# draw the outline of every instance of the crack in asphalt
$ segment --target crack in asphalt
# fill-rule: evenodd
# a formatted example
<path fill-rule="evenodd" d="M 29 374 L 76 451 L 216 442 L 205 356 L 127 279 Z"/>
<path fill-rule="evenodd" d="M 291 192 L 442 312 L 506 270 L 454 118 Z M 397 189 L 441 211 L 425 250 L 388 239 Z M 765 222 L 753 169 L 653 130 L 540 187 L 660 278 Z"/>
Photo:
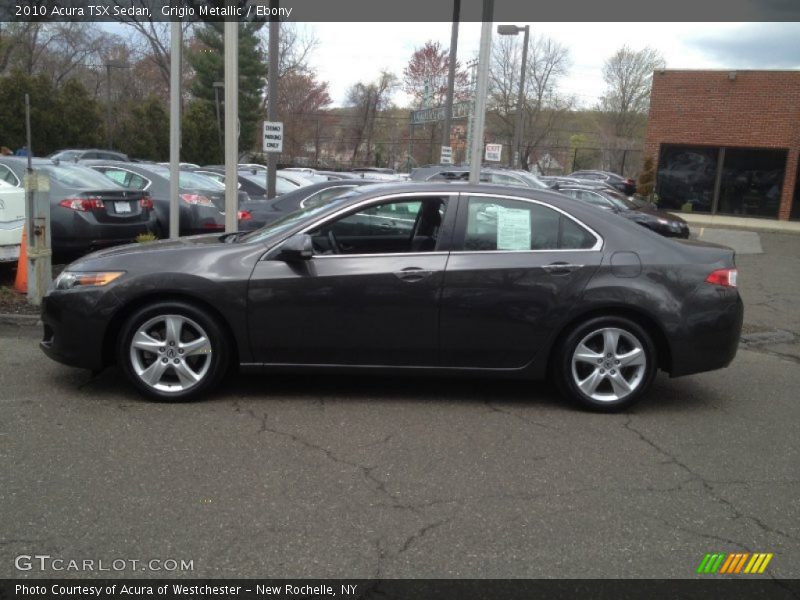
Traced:
<path fill-rule="evenodd" d="M 729 500 L 718 494 L 712 485 L 712 481 L 705 478 L 675 456 L 654 442 L 637 429 L 632 426 L 633 417 L 629 416 L 623 426 L 624 428 L 637 435 L 640 440 L 668 459 L 667 463 L 675 464 L 689 474 L 693 480 L 700 482 L 704 489 L 714 500 L 728 508 L 733 514 L 735 519 L 746 519 L 753 523 L 764 532 L 780 536 L 793 541 L 800 541 L 799 539 L 779 529 L 769 526 L 756 516 L 746 514 L 741 511 Z M 699 535 L 706 535 L 699 532 L 693 532 Z"/>
<path fill-rule="evenodd" d="M 492 401 L 484 401 L 484 405 L 492 412 L 494 412 L 509 416 L 529 425 L 534 425 L 541 428 L 554 431 L 558 431 L 556 428 L 530 419 L 525 418 L 512 411 L 503 409 L 492 404 Z"/>

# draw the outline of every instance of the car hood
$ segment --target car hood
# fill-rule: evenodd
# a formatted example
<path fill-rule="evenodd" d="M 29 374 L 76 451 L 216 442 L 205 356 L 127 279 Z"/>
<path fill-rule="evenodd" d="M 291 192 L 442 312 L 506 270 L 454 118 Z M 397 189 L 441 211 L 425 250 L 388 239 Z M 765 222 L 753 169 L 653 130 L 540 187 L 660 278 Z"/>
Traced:
<path fill-rule="evenodd" d="M 678 216 L 671 213 L 653 208 L 644 207 L 644 208 L 637 209 L 633 212 L 657 218 L 663 219 L 669 221 L 686 222 L 682 218 Z"/>
<path fill-rule="evenodd" d="M 221 239 L 225 234 L 213 233 L 193 236 L 182 237 L 176 240 L 161 240 L 150 242 L 138 243 L 116 246 L 94 252 L 83 257 L 75 262 L 82 262 L 86 260 L 98 258 L 105 258 L 135 253 L 157 252 L 179 248 L 185 248 L 193 246 L 218 244 L 223 243 Z"/>

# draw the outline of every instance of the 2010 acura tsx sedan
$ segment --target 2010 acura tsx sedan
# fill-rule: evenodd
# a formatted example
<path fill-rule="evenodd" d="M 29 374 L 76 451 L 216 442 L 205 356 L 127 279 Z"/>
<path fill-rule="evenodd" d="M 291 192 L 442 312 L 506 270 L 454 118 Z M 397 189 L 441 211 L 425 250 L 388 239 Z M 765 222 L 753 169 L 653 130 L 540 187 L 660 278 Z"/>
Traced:
<path fill-rule="evenodd" d="M 437 183 L 364 185 L 326 203 L 297 211 L 249 234 L 207 235 L 99 251 L 70 265 L 52 285 L 43 302 L 44 338 L 40 346 L 51 357 L 68 365 L 99 370 L 116 361 L 139 391 L 161 400 L 184 400 L 208 391 L 230 367 L 266 370 L 330 369 L 490 375 L 534 379 L 550 374 L 563 394 L 590 408 L 611 411 L 628 406 L 645 395 L 658 369 L 679 376 L 726 367 L 735 357 L 743 315 L 732 250 L 721 246 L 667 239 L 632 222 L 549 191 L 498 186 Z"/>

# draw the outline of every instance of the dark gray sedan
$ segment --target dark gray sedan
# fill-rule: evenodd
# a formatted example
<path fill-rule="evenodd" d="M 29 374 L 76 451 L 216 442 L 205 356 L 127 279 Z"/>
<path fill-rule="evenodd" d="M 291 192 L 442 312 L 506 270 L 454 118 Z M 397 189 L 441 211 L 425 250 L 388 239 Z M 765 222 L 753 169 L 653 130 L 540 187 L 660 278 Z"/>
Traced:
<path fill-rule="evenodd" d="M 146 192 L 139 190 L 128 190 L 94 171 L 71 163 L 55 163 L 47 159 L 33 159 L 32 166 L 35 172 L 47 177 L 47 191 L 50 201 L 50 219 L 52 248 L 61 258 L 74 256 L 105 247 L 133 242 L 139 234 L 155 233 L 158 227 L 152 198 Z M 0 162 L 0 179 L 22 188 L 27 169 L 27 159 L 15 157 L 1 157 Z"/>
<path fill-rule="evenodd" d="M 302 209 L 250 234 L 208 235 L 98 252 L 70 265 L 56 280 L 43 301 L 44 338 L 40 346 L 53 360 L 97 371 L 116 361 L 138 390 L 159 400 L 187 400 L 211 389 L 230 367 L 263 370 L 340 370 L 380 372 L 466 374 L 533 379 L 551 375 L 564 395 L 590 408 L 608 411 L 625 408 L 644 396 L 659 368 L 674 377 L 726 367 L 736 355 L 743 315 L 733 251 L 721 246 L 664 238 L 629 221 L 551 192 L 500 186 L 419 183 L 362 186 L 321 205 Z"/>

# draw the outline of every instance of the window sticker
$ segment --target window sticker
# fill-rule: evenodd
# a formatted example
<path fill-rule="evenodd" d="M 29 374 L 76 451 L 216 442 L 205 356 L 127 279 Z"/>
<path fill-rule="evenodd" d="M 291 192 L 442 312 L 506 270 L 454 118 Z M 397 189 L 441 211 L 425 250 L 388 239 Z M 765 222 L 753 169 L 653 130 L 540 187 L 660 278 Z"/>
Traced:
<path fill-rule="evenodd" d="M 530 250 L 531 246 L 531 235 L 530 212 L 526 209 L 514 209 L 497 206 L 497 250 Z"/>

